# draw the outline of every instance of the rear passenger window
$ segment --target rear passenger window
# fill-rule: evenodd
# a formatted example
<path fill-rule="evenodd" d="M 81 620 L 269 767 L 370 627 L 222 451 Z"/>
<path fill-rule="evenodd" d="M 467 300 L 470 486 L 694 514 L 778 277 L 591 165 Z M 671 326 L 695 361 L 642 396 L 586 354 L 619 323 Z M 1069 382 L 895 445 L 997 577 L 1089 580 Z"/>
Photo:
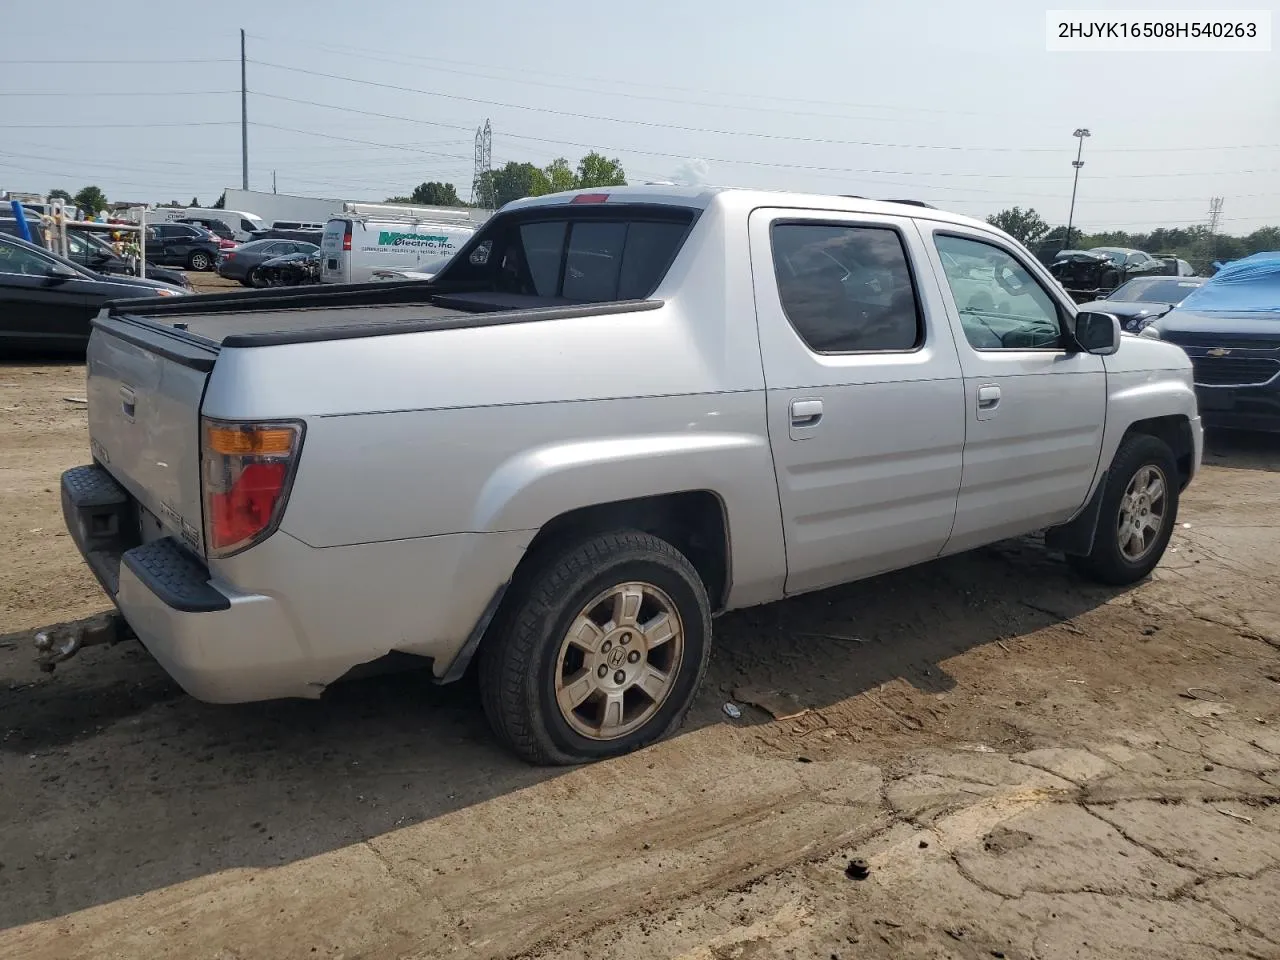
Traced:
<path fill-rule="evenodd" d="M 923 324 L 903 244 L 897 232 L 889 228 L 802 223 L 778 223 L 772 229 L 773 258 L 782 307 L 793 328 L 809 348 L 819 353 L 911 350 L 923 343 Z"/>

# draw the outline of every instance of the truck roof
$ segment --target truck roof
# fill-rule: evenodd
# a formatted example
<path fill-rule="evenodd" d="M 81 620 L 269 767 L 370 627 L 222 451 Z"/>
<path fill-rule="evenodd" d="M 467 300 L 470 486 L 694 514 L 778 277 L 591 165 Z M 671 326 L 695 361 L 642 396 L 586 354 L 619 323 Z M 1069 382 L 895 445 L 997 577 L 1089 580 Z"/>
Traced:
<path fill-rule="evenodd" d="M 581 203 L 580 197 L 589 196 L 597 203 L 635 203 L 669 205 L 704 209 L 717 199 L 750 209 L 757 207 L 786 207 L 890 215 L 909 213 L 913 217 L 991 229 L 990 225 L 980 220 L 922 205 L 918 201 L 878 200 L 842 195 L 813 194 L 787 191 L 770 191 L 725 187 L 649 184 L 645 185 L 588 188 L 515 200 L 502 207 L 504 211 Z"/>

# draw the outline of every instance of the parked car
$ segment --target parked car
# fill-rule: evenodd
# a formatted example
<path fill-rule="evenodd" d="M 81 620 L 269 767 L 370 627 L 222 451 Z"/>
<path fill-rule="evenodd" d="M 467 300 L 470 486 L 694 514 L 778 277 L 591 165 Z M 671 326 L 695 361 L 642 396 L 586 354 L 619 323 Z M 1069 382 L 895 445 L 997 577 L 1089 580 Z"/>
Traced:
<path fill-rule="evenodd" d="M 1066 250 L 1058 252 L 1048 266 L 1049 271 L 1074 301 L 1084 303 L 1101 299 L 1123 282 L 1123 271 L 1106 255 L 1089 251 Z"/>
<path fill-rule="evenodd" d="M 1164 274 L 1167 268 L 1163 261 L 1143 251 L 1131 248 L 1111 247 L 1103 247 L 1091 248 L 1086 252 L 1103 256 L 1119 269 L 1125 278 L 1148 274 Z"/>
<path fill-rule="evenodd" d="M 274 227 L 254 232 L 250 240 L 263 240 L 270 239 L 295 241 L 313 244 L 318 247 L 322 240 L 322 230 L 316 229 L 287 229 Z"/>
<path fill-rule="evenodd" d="M 1280 252 L 1263 252 L 1226 264 L 1175 308 L 1144 329 L 1140 335 L 1179 345 L 1190 357 L 1199 404 L 1206 426 L 1280 432 Z"/>
<path fill-rule="evenodd" d="M 306 285 L 319 283 L 319 254 L 317 250 L 288 254 L 267 260 L 256 269 L 257 280 L 264 286 L 269 287 Z"/>
<path fill-rule="evenodd" d="M 572 763 L 629 752 L 678 728 L 707 668 L 713 615 L 885 572 L 1040 529 L 1082 574 L 1112 585 L 1143 579 L 1161 558 L 1203 447 L 1189 360 L 1177 346 L 1122 334 L 1115 316 L 1078 310 L 1025 248 L 984 222 L 902 202 L 643 185 L 530 198 L 506 205 L 429 282 L 322 286 L 209 295 L 198 304 L 115 303 L 98 322 L 88 353 L 89 435 L 96 462 L 64 474 L 61 492 L 69 531 L 128 624 L 160 663 L 191 695 L 218 702 L 315 695 L 357 666 L 419 657 L 442 683 L 458 679 L 475 658 L 484 707 L 499 738 L 531 762 Z M 978 267 L 982 263 L 992 306 L 974 305 Z"/>
<path fill-rule="evenodd" d="M 220 247 L 216 239 L 208 231 L 190 224 L 172 223 L 149 225 L 146 229 L 146 252 L 148 259 L 160 264 L 183 266 L 196 271 L 212 270 L 217 262 Z"/>
<path fill-rule="evenodd" d="M 259 267 L 269 260 L 282 256 L 300 253 L 316 253 L 320 248 L 313 244 L 287 240 L 253 240 L 221 254 L 216 267 L 218 274 L 224 278 L 236 280 L 246 286 L 266 286 L 258 274 Z"/>
<path fill-rule="evenodd" d="M 436 273 L 476 231 L 475 223 L 463 220 L 456 221 L 378 218 L 349 215 L 330 219 L 324 230 L 322 241 L 321 281 L 325 283 L 351 283 L 372 280 L 373 269 L 393 268 Z"/>
<path fill-rule="evenodd" d="M 201 227 L 220 239 L 233 242 L 237 241 L 236 233 L 223 219 L 206 216 L 198 217 L 182 217 L 172 222 L 187 224 Z"/>
<path fill-rule="evenodd" d="M 93 231 L 69 231 L 67 235 L 69 259 L 97 273 L 115 276 L 136 277 L 126 260 L 117 254 L 111 243 Z M 169 268 L 159 267 L 149 260 L 146 265 L 146 278 L 182 288 L 190 292 L 194 290 L 184 271 Z"/>
<path fill-rule="evenodd" d="M 84 349 L 90 334 L 90 322 L 104 303 L 110 300 L 183 295 L 186 291 L 157 281 L 134 277 L 100 275 L 20 238 L 0 234 L 0 350 L 58 349 L 63 350 Z"/>
<path fill-rule="evenodd" d="M 261 218 L 250 212 L 215 208 L 207 208 L 155 207 L 147 212 L 148 223 L 216 221 L 231 229 L 234 240 L 243 241 L 250 240 L 254 231 L 263 229 L 266 225 Z"/>
<path fill-rule="evenodd" d="M 1187 296 L 1206 282 L 1206 278 L 1163 276 L 1149 276 L 1131 279 L 1110 292 L 1105 299 L 1095 301 L 1082 305 L 1082 309 L 1111 313 L 1119 318 L 1123 329 L 1135 334 L 1159 317 L 1167 313 L 1184 300 Z"/>
<path fill-rule="evenodd" d="M 105 237 L 91 230 L 74 228 L 67 231 L 69 259 L 96 273 L 111 276 L 134 277 L 133 272 L 126 261 L 118 255 Z M 148 278 L 191 291 L 193 287 L 182 271 L 158 267 L 148 259 L 146 271 Z M 0 217 L 0 233 L 22 238 L 15 219 Z M 43 242 L 44 232 L 35 222 L 28 224 L 37 245 L 46 246 Z"/>

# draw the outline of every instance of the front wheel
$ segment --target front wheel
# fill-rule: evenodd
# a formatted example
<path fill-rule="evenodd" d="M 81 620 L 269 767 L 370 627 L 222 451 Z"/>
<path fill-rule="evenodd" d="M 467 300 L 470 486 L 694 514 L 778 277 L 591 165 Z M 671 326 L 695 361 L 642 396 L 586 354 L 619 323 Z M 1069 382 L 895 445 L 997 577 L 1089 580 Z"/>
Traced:
<path fill-rule="evenodd" d="M 202 251 L 196 251 L 191 253 L 188 262 L 189 268 L 196 271 L 206 271 L 212 268 L 212 259 L 208 254 Z"/>
<path fill-rule="evenodd" d="M 1176 459 L 1166 443 L 1150 435 L 1134 434 L 1123 441 L 1112 463 L 1103 494 L 1092 551 L 1086 556 L 1068 556 L 1068 562 L 1081 573 L 1101 583 L 1118 586 L 1131 584 L 1145 578 L 1162 558 L 1176 522 L 1179 494 L 1179 478 Z"/>
<path fill-rule="evenodd" d="M 637 531 L 621 531 L 591 538 L 548 555 L 533 575 L 517 587 L 480 656 L 480 682 L 485 711 L 496 734 L 523 759 L 539 764 L 571 764 L 625 754 L 662 738 L 679 727 L 692 704 L 709 660 L 711 628 L 710 607 L 703 581 L 686 557 L 666 541 Z"/>

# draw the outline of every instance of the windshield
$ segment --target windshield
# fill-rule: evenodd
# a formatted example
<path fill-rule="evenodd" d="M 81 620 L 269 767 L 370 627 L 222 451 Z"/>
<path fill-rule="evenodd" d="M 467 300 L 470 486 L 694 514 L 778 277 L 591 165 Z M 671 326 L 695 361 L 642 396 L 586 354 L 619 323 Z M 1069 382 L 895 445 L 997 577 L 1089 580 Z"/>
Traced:
<path fill-rule="evenodd" d="M 1136 279 L 1127 282 L 1107 296 L 1107 300 L 1125 302 L 1153 302 L 1177 305 L 1204 282 L 1199 280 L 1157 277 Z"/>

